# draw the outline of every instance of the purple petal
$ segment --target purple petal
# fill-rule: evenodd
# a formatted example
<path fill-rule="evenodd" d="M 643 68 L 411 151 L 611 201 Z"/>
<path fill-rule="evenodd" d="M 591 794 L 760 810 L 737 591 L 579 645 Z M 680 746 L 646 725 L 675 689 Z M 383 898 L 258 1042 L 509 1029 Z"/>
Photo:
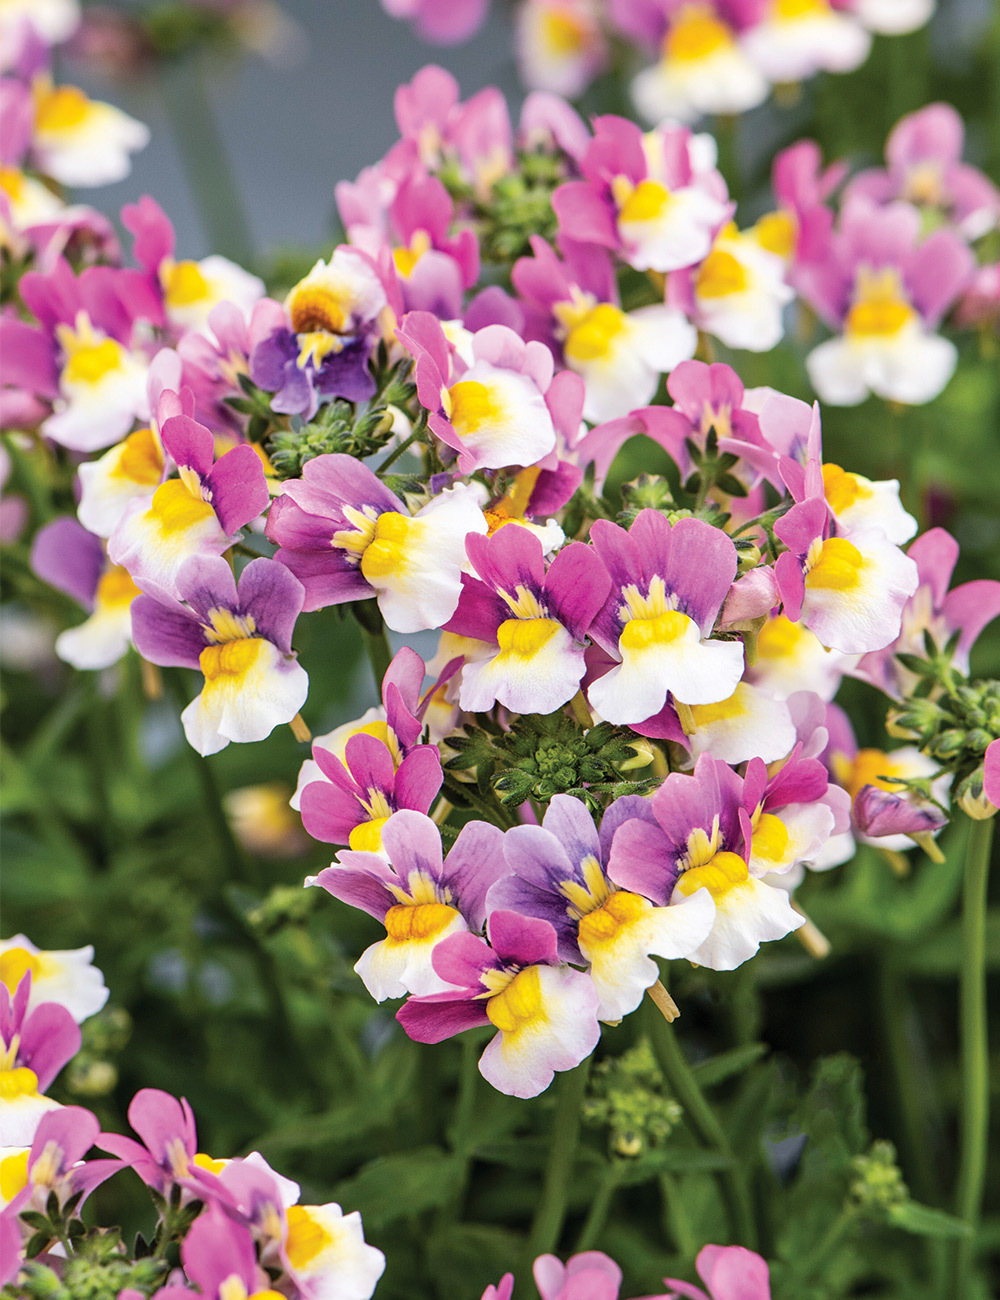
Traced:
<path fill-rule="evenodd" d="M 572 864 L 578 868 L 585 858 L 591 856 L 601 861 L 600 839 L 592 817 L 584 803 L 573 796 L 557 794 L 551 800 L 543 820 L 543 829 L 556 837 Z"/>
<path fill-rule="evenodd" d="M 625 795 L 615 800 L 606 810 L 601 821 L 599 833 L 600 847 L 600 860 L 605 864 L 609 863 L 612 844 L 617 829 L 628 820 L 637 819 L 655 825 L 656 821 L 649 799 L 636 795 Z"/>
<path fill-rule="evenodd" d="M 184 1099 L 179 1100 L 168 1093 L 159 1089 L 145 1088 L 137 1092 L 128 1109 L 129 1122 L 148 1149 L 158 1159 L 163 1159 L 170 1143 L 178 1139 L 190 1158 L 197 1150 L 194 1120 L 190 1107 Z"/>
<path fill-rule="evenodd" d="M 252 446 L 244 445 L 234 448 L 225 454 L 215 463 L 205 481 L 210 501 L 224 531 L 231 536 L 241 528 L 255 519 L 267 508 L 270 497 L 262 461 Z"/>
<path fill-rule="evenodd" d="M 596 551 L 582 542 L 572 542 L 558 553 L 550 566 L 545 579 L 545 599 L 551 611 L 576 639 L 582 641 L 610 592 L 611 578 Z"/>
<path fill-rule="evenodd" d="M 300 801 L 300 813 L 304 828 L 311 837 L 322 842 L 344 845 L 348 844 L 350 832 L 366 818 L 357 795 L 326 781 L 312 781 L 303 788 Z"/>
<path fill-rule="evenodd" d="M 52 341 L 41 329 L 9 316 L 2 316 L 0 320 L 0 354 L 3 358 L 5 382 L 14 383 L 44 398 L 55 398 L 60 394 L 59 378 Z"/>
<path fill-rule="evenodd" d="M 240 575 L 238 583 L 239 608 L 245 613 L 252 615 L 258 632 L 285 654 L 291 653 L 291 638 L 297 618 L 302 609 L 305 594 L 303 586 L 286 567 L 269 558 L 261 557 L 250 562 Z"/>
<path fill-rule="evenodd" d="M 186 415 L 177 415 L 164 420 L 161 429 L 161 438 L 165 449 L 178 466 L 192 468 L 203 481 L 212 470 L 214 454 L 214 439 L 208 428 Z"/>
<path fill-rule="evenodd" d="M 498 828 L 482 821 L 471 821 L 462 828 L 445 861 L 441 879 L 443 884 L 451 888 L 459 901 L 460 909 L 473 930 L 480 931 L 485 921 L 487 891 L 509 871 L 503 850 L 504 833 Z"/>
<path fill-rule="evenodd" d="M 470 995 L 463 998 L 449 993 L 442 993 L 421 997 L 410 997 L 396 1014 L 396 1018 L 412 1040 L 425 1043 L 438 1043 L 468 1029 L 489 1024 L 484 1001 L 477 1000 Z M 437 956 L 443 946 L 459 936 L 452 936 L 434 948 L 434 963 L 437 968 Z"/>
<path fill-rule="evenodd" d="M 500 910 L 491 914 L 487 923 L 487 930 L 490 942 L 497 955 L 506 963 L 523 967 L 535 964 L 558 964 L 558 955 L 556 930 L 544 920 L 521 916 L 512 911 Z"/>
<path fill-rule="evenodd" d="M 946 597 L 951 576 L 959 555 L 959 544 L 944 528 L 934 527 L 914 540 L 907 553 L 917 566 L 920 585 L 930 587 L 934 609 L 940 609 Z"/>
<path fill-rule="evenodd" d="M 163 666 L 198 668 L 201 653 L 207 644 L 203 628 L 197 616 L 179 605 L 167 605 L 147 595 L 141 595 L 132 602 L 131 609 L 133 641 L 139 654 L 150 662 Z"/>
<path fill-rule="evenodd" d="M 66 1106 L 58 1111 L 45 1114 L 39 1124 L 32 1146 L 29 1161 L 29 1171 L 44 1150 L 47 1143 L 51 1141 L 60 1149 L 59 1169 L 64 1172 L 83 1158 L 94 1144 L 100 1132 L 99 1122 L 91 1112 L 79 1106 Z"/>
<path fill-rule="evenodd" d="M 42 1003 L 24 1019 L 17 1056 L 18 1063 L 29 1068 L 37 1075 L 39 1092 L 44 1094 L 60 1070 L 79 1050 L 81 1043 L 81 1031 L 69 1011 L 58 1003 Z"/>
<path fill-rule="evenodd" d="M 443 873 L 443 860 L 440 830 L 429 817 L 407 806 L 390 817 L 383 827 L 382 834 L 383 846 L 398 876 L 405 882 L 412 871 L 417 871 L 437 882 L 441 881 Z"/>
<path fill-rule="evenodd" d="M 32 545 L 30 560 L 31 568 L 40 579 L 69 596 L 88 611 L 92 609 L 99 580 L 106 566 L 106 560 L 101 540 L 86 529 L 75 518 L 65 516 L 56 519 L 39 530 Z"/>
<path fill-rule="evenodd" d="M 426 813 L 441 787 L 443 776 L 439 752 L 434 745 L 422 745 L 415 748 L 404 759 L 396 773 L 395 786 L 395 800 L 398 807 L 412 809 Z"/>
<path fill-rule="evenodd" d="M 678 874 L 674 865 L 670 842 L 661 828 L 648 822 L 632 819 L 621 824 L 614 834 L 607 869 L 608 877 L 621 887 L 644 896 L 661 907 L 668 903 Z"/>
<path fill-rule="evenodd" d="M 316 883 L 338 900 L 366 912 L 379 921 L 383 921 L 386 913 L 398 901 L 382 881 L 370 872 L 333 864 L 317 874 Z"/>
<path fill-rule="evenodd" d="M 193 556 L 186 560 L 179 569 L 176 581 L 177 589 L 181 597 L 199 617 L 207 621 L 211 610 L 221 608 L 236 611 L 239 606 L 235 576 L 226 560 L 220 556 Z"/>
<path fill-rule="evenodd" d="M 248 1292 L 256 1287 L 258 1272 L 253 1238 L 248 1227 L 234 1221 L 216 1204 L 210 1203 L 191 1226 L 182 1244 L 181 1253 L 184 1270 L 190 1280 L 195 1282 L 206 1296 L 216 1296 L 222 1284 L 232 1277 L 238 1278 Z"/>
<path fill-rule="evenodd" d="M 481 976 L 484 970 L 495 969 L 498 965 L 497 958 L 484 939 L 469 932 L 461 932 L 449 936 L 433 947 L 432 961 L 435 970 L 442 978 L 458 987 L 476 991 L 482 989 Z"/>

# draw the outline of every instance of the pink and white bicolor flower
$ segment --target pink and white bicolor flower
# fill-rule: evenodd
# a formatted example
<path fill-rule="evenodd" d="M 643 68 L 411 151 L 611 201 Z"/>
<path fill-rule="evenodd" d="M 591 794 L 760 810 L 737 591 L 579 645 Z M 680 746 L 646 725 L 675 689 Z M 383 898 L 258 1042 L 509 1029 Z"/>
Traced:
<path fill-rule="evenodd" d="M 101 971 L 93 965 L 94 949 L 91 944 L 74 950 L 41 950 L 25 934 L 16 934 L 12 938 L 0 941 L 0 979 L 13 995 L 26 971 L 31 971 L 32 981 L 27 1010 L 31 1012 L 44 1002 L 58 1003 L 66 1008 L 79 1024 L 102 1009 L 109 996 Z"/>
<path fill-rule="evenodd" d="M 916 564 L 876 529 L 851 534 L 851 538 L 835 535 L 829 509 L 824 498 L 812 495 L 785 514 L 776 524 L 775 533 L 788 548 L 776 560 L 775 573 L 786 616 L 812 630 L 824 646 L 852 655 L 882 649 L 899 635 L 904 604 L 915 592 L 919 581 Z"/>
<path fill-rule="evenodd" d="M 762 941 L 780 939 L 803 923 L 803 918 L 792 910 L 787 895 L 754 878 L 749 867 L 752 826 L 742 779 L 726 764 L 704 753 L 697 761 L 693 775 L 670 773 L 651 800 L 642 801 L 641 816 L 624 821 L 614 835 L 607 875 L 622 888 L 632 890 L 662 906 L 673 906 L 705 889 L 715 904 L 715 918 L 709 935 L 688 959 L 716 970 L 733 970 L 756 953 Z"/>
<path fill-rule="evenodd" d="M 503 325 L 489 325 L 473 334 L 470 344 L 471 363 L 467 364 L 448 342 L 438 319 L 426 312 L 410 312 L 396 334 L 416 360 L 416 381 L 420 403 L 430 412 L 429 425 L 439 439 L 458 453 L 458 470 L 465 475 L 479 468 L 534 465 L 555 450 L 558 412 L 551 410 L 547 400 L 550 388 L 554 399 L 561 387 L 553 384 L 554 362 L 549 348 L 536 341 L 525 342 L 512 330 Z"/>
<path fill-rule="evenodd" d="M 593 1051 L 600 1037 L 597 993 L 589 976 L 559 961 L 557 933 L 549 922 L 500 909 L 491 914 L 486 925 L 489 943 L 470 932 L 451 935 L 436 946 L 432 959 L 435 971 L 454 991 L 410 998 L 396 1014 L 410 1038 L 422 1042 L 439 1042 L 466 1029 L 491 1024 L 499 1031 L 485 1049 L 479 1064 L 480 1073 L 499 1091 L 518 1097 L 534 1097 L 548 1087 L 557 1071 L 573 1069 Z"/>
<path fill-rule="evenodd" d="M 470 661 L 463 666 L 459 704 L 465 711 L 484 712 L 498 702 L 517 713 L 549 713 L 567 703 L 576 694 L 585 671 L 584 651 L 587 630 L 607 597 L 611 582 L 595 550 L 575 541 L 560 551 L 546 571 L 542 543 L 526 529 L 507 525 L 488 538 L 474 534 L 467 539 L 467 552 L 476 576 L 463 575 L 463 587 L 457 610 L 443 630 L 491 644 L 490 655 Z"/>
<path fill-rule="evenodd" d="M 611 593 L 591 626 L 590 637 L 618 663 L 589 686 L 588 696 L 595 709 L 608 721 L 626 724 L 643 722 L 663 709 L 668 691 L 686 704 L 710 704 L 731 696 L 744 671 L 742 643 L 708 639 L 735 575 L 738 562 L 734 545 L 725 533 L 700 520 L 685 517 L 672 527 L 663 515 L 649 508 L 641 511 L 629 531 L 602 519 L 591 528 L 591 540 L 611 577 Z"/>
<path fill-rule="evenodd" d="M 0 1209 L 12 1205 L 18 1216 L 26 1211 L 45 1212 L 50 1196 L 54 1195 L 61 1206 L 71 1197 L 80 1195 L 80 1205 L 94 1189 L 124 1166 L 121 1160 L 83 1160 L 99 1135 L 100 1125 L 92 1113 L 79 1106 L 65 1106 L 42 1116 L 30 1148 L 0 1153 Z M 22 1229 L 27 1236 L 33 1231 L 26 1223 Z"/>
<path fill-rule="evenodd" d="M 204 676 L 203 690 L 180 716 L 189 742 L 201 755 L 216 753 L 230 743 L 263 740 L 277 726 L 291 721 L 305 702 L 309 680 L 291 647 L 291 637 L 303 600 L 303 588 L 289 571 L 269 558 L 252 560 L 241 573 L 238 584 L 229 566 L 223 558 L 194 556 L 181 567 L 176 583 L 180 600 L 143 594 L 133 606 L 133 636 L 138 652 L 155 664 L 199 669 Z"/>
<path fill-rule="evenodd" d="M 597 244 L 614 251 L 634 269 L 667 272 L 692 265 L 706 255 L 716 232 L 732 213 L 725 182 L 715 166 L 714 148 L 706 137 L 694 137 L 686 127 L 666 125 L 644 135 L 634 123 L 614 115 L 595 118 L 595 134 L 579 164 L 584 180 L 568 182 L 554 191 L 553 200 L 562 239 Z"/>
<path fill-rule="evenodd" d="M 73 518 L 64 515 L 41 528 L 32 542 L 31 563 L 33 571 L 47 583 L 66 594 L 89 613 L 84 622 L 60 633 L 55 642 L 56 655 L 79 670 L 100 670 L 111 666 L 123 657 L 131 644 L 131 604 L 140 591 L 124 567 L 109 564 L 103 543 Z"/>
<path fill-rule="evenodd" d="M 60 1104 L 44 1095 L 61 1069 L 79 1050 L 82 1035 L 70 1011 L 57 1002 L 44 1002 L 29 1011 L 32 977 L 30 969 L 21 976 L 13 996 L 5 984 L 0 985 L 0 1147 L 26 1147 L 31 1145 L 42 1118 L 48 1112 L 59 1109 Z"/>
<path fill-rule="evenodd" d="M 615 831 L 629 818 L 646 816 L 649 803 L 637 796 L 624 796 L 607 808 L 599 832 L 583 802 L 568 795 L 555 795 L 550 803 L 541 826 L 517 826 L 505 834 L 503 849 L 510 873 L 491 888 L 487 901 L 491 911 L 502 908 L 548 921 L 557 932 L 559 956 L 567 962 L 587 965 L 599 999 L 598 1015 L 602 1020 L 616 1021 L 637 1008 L 646 989 L 659 977 L 652 955 L 673 959 L 687 957 L 703 943 L 712 928 L 716 911 L 708 890 L 697 891 L 679 907 L 656 906 L 642 894 L 618 888 L 605 873 Z"/>
<path fill-rule="evenodd" d="M 870 34 L 856 19 L 836 8 L 827 0 L 766 0 L 763 12 L 757 22 L 743 35 L 743 46 L 752 61 L 772 83 L 787 84 L 802 81 L 820 71 L 843 73 L 858 67 L 868 56 L 872 44 Z"/>
<path fill-rule="evenodd" d="M 174 597 L 179 594 L 179 572 L 191 557 L 221 556 L 241 535 L 239 530 L 263 513 L 270 499 L 262 461 L 249 444 L 234 447 L 214 462 L 214 439 L 210 430 L 192 418 L 193 401 L 187 393 L 179 399 L 186 411 L 163 419 L 160 431 L 162 445 L 177 467 L 178 475 L 160 484 L 149 501 L 139 497 L 130 503 L 109 541 L 109 554 L 113 561 L 127 569 L 141 589 Z"/>
<path fill-rule="evenodd" d="M 488 531 L 476 487 L 460 483 L 437 494 L 414 514 L 367 468 L 348 455 L 325 454 L 307 462 L 301 479 L 289 480 L 269 511 L 266 535 L 280 546 L 276 558 L 303 582 L 306 611 L 376 595 L 385 622 L 395 631 L 413 632 L 442 626 L 454 612 L 459 600 L 467 534 Z"/>
<path fill-rule="evenodd" d="M 439 976 L 432 965 L 432 952 L 449 934 L 481 931 L 485 920 L 487 889 L 508 871 L 503 852 L 504 832 L 482 821 L 467 822 L 445 858 L 439 830 L 429 817 L 406 808 L 391 815 L 381 830 L 383 853 L 342 851 L 333 864 L 305 883 L 319 886 L 342 901 L 369 913 L 386 926 L 386 938 L 370 946 L 354 967 L 377 1002 L 410 994 L 425 995 L 452 990 L 453 986 Z"/>

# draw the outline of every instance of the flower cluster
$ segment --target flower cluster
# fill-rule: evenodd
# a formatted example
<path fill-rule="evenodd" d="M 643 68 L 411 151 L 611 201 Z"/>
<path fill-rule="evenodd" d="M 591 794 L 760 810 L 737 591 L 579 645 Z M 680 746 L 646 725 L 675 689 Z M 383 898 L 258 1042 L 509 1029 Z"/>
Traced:
<path fill-rule="evenodd" d="M 632 67 L 646 65 L 631 78 L 631 93 L 637 111 L 654 124 L 668 118 L 691 120 L 704 114 L 739 114 L 764 102 L 773 86 L 786 87 L 822 72 L 847 73 L 863 64 L 871 51 L 872 34 L 898 35 L 922 27 L 935 11 L 933 0 L 698 0 L 521 0 L 516 17 L 516 49 L 521 77 L 528 87 L 575 98 L 611 66 L 614 45 L 627 47 Z M 485 21 L 489 0 L 381 0 L 384 9 L 395 17 L 411 19 L 425 41 L 451 45 L 468 39 Z"/>

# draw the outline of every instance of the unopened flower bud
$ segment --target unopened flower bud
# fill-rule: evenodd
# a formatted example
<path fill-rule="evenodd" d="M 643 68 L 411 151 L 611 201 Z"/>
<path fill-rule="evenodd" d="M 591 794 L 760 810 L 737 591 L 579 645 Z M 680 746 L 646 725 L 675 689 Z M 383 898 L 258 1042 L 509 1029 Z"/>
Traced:
<path fill-rule="evenodd" d="M 885 1208 L 905 1202 L 910 1196 L 896 1161 L 896 1150 L 890 1142 L 876 1141 L 867 1153 L 855 1157 L 852 1163 L 853 1178 L 850 1190 L 853 1199 L 863 1206 Z"/>
<path fill-rule="evenodd" d="M 854 821 L 861 833 L 872 838 L 903 834 L 915 839 L 918 835 L 927 836 L 943 827 L 949 819 L 942 810 L 911 792 L 895 793 L 869 784 L 863 786 L 855 798 L 853 806 Z"/>
<path fill-rule="evenodd" d="M 956 791 L 955 802 L 971 820 L 987 820 L 998 812 L 998 806 L 991 801 L 986 792 L 984 766 L 982 765 L 960 783 Z"/>
<path fill-rule="evenodd" d="M 968 732 L 966 738 L 967 747 L 974 753 L 984 753 L 994 738 L 990 733 L 983 728 L 977 726 Z"/>
<path fill-rule="evenodd" d="M 654 748 L 651 742 L 647 739 L 641 737 L 629 743 L 628 748 L 634 751 L 634 756 L 616 765 L 619 771 L 623 773 L 645 767 L 654 762 L 655 756 Z"/>
<path fill-rule="evenodd" d="M 934 738 L 930 745 L 931 750 L 935 757 L 943 759 L 960 753 L 966 747 L 966 733 L 956 728 L 950 728 Z"/>
<path fill-rule="evenodd" d="M 753 541 L 749 539 L 736 539 L 735 544 L 738 557 L 738 574 L 743 574 L 757 567 L 761 559 L 761 552 L 759 546 Z"/>

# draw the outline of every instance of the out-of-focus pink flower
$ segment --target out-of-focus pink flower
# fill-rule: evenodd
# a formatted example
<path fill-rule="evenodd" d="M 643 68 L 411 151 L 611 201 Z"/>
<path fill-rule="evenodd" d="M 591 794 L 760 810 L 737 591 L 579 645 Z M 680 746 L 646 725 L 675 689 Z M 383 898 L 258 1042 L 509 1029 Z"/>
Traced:
<path fill-rule="evenodd" d="M 666 1286 L 673 1288 L 668 1300 L 684 1297 L 688 1300 L 770 1300 L 771 1294 L 768 1264 L 761 1256 L 740 1246 L 728 1246 L 705 1245 L 696 1258 L 696 1267 L 699 1275 L 707 1288 L 707 1292 L 688 1283 L 672 1278 L 665 1279 Z"/>
<path fill-rule="evenodd" d="M 381 0 L 383 8 L 393 17 L 407 19 L 413 22 L 419 35 L 429 42 L 442 45 L 458 44 L 470 38 L 480 28 L 487 15 L 489 0 Z"/>

